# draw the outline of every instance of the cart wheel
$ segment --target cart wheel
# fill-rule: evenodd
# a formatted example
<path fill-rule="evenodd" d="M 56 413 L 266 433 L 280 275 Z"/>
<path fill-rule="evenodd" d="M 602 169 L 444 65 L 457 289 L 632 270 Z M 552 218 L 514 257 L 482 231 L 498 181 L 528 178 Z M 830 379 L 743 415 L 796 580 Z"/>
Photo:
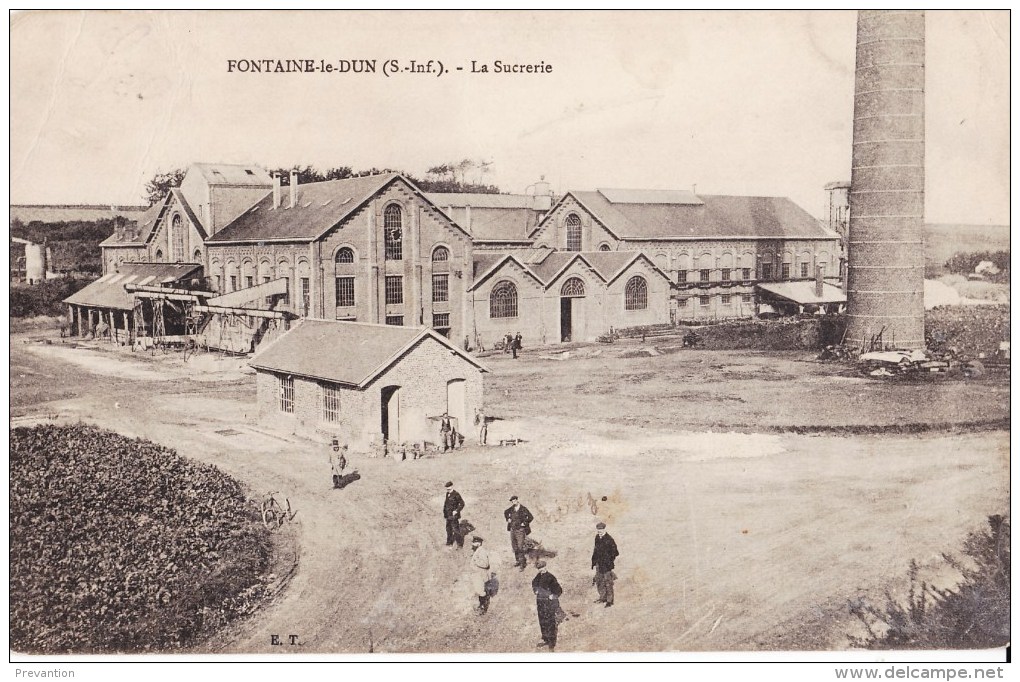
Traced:
<path fill-rule="evenodd" d="M 277 514 L 272 508 L 265 508 L 262 513 L 263 524 L 268 528 L 278 527 Z"/>

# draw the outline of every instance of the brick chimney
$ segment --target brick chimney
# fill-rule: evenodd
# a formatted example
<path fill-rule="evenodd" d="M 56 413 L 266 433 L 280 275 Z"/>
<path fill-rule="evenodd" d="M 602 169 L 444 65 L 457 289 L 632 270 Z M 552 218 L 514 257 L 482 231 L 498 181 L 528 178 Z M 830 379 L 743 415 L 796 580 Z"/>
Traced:
<path fill-rule="evenodd" d="M 289 188 L 290 200 L 290 208 L 295 208 L 297 203 L 297 195 L 298 173 L 296 170 L 292 170 L 290 176 L 290 184 Z"/>
<path fill-rule="evenodd" d="M 273 208 L 276 209 L 280 208 L 281 200 L 281 176 L 277 173 L 273 173 Z"/>

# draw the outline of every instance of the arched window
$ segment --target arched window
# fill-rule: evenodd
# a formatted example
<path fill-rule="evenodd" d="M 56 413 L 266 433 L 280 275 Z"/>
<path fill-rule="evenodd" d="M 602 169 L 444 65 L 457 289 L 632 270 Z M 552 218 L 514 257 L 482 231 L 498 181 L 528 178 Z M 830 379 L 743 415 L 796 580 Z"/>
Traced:
<path fill-rule="evenodd" d="M 194 256 L 194 262 L 199 263 L 201 262 L 202 258 L 202 254 L 201 249 L 195 249 L 193 256 Z"/>
<path fill-rule="evenodd" d="M 438 246 L 433 250 L 432 255 L 432 262 L 444 262 L 449 260 L 449 251 L 446 247 Z"/>
<path fill-rule="evenodd" d="M 506 318 L 518 316 L 518 299 L 517 288 L 512 282 L 506 281 L 501 281 L 492 290 L 490 294 L 490 318 Z"/>
<path fill-rule="evenodd" d="M 604 243 L 599 246 L 599 251 L 603 252 L 607 252 L 612 250 L 609 244 Z"/>
<path fill-rule="evenodd" d="M 572 214 L 566 218 L 566 251 L 581 251 L 582 239 L 581 219 L 576 215 Z"/>
<path fill-rule="evenodd" d="M 581 297 L 585 296 L 585 290 L 583 281 L 580 278 L 572 277 L 563 284 L 561 288 L 561 297 Z"/>
<path fill-rule="evenodd" d="M 335 260 L 337 264 L 354 264 L 354 253 L 352 249 L 348 247 L 343 247 L 337 252 Z"/>
<path fill-rule="evenodd" d="M 647 309 L 648 304 L 647 297 L 647 282 L 642 276 L 633 276 L 628 281 L 625 290 L 625 310 L 640 310 Z"/>
<path fill-rule="evenodd" d="M 182 262 L 185 258 L 185 236 L 183 226 L 183 221 L 180 214 L 174 214 L 172 221 L 172 245 L 171 249 L 174 262 Z"/>
<path fill-rule="evenodd" d="M 399 205 L 392 204 L 387 206 L 384 212 L 385 254 L 385 260 L 402 260 L 402 211 Z"/>
<path fill-rule="evenodd" d="M 155 261 L 158 262 L 163 262 L 163 252 L 161 249 L 157 249 L 155 253 Z"/>

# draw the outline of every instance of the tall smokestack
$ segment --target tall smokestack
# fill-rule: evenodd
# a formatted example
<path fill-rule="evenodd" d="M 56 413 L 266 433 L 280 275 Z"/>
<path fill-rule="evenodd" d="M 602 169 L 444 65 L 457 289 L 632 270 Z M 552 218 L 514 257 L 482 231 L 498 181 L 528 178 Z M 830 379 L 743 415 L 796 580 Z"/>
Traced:
<path fill-rule="evenodd" d="M 281 199 L 281 175 L 278 173 L 273 173 L 273 209 L 280 209 Z"/>
<path fill-rule="evenodd" d="M 289 208 L 295 208 L 297 202 L 296 198 L 297 194 L 298 174 L 296 170 L 292 170 L 290 174 L 290 183 L 289 187 L 290 203 Z"/>
<path fill-rule="evenodd" d="M 848 344 L 869 349 L 871 340 L 881 334 L 882 344 L 908 348 L 924 348 L 923 257 L 924 159 L 924 69 L 925 15 L 923 11 L 860 10 L 858 15 L 847 284 L 848 327 L 846 337 Z"/>

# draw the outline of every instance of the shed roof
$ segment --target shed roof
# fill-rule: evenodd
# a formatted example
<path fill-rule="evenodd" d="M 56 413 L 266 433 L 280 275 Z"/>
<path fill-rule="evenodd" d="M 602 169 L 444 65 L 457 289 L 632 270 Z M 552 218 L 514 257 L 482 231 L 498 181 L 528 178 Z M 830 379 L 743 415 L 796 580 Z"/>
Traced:
<path fill-rule="evenodd" d="M 822 296 L 817 296 L 815 292 L 815 281 L 806 281 L 763 283 L 756 285 L 760 290 L 781 298 L 801 305 L 810 304 L 841 303 L 846 301 L 846 296 L 842 289 L 834 285 L 823 283 Z"/>
<path fill-rule="evenodd" d="M 636 199 L 655 199 L 654 192 L 631 190 L 621 196 L 627 201 L 614 201 L 611 197 L 622 198 L 612 190 L 574 191 L 569 193 L 618 238 L 672 240 L 715 238 L 836 238 L 835 234 L 828 230 L 816 219 L 786 197 L 768 197 L 713 195 L 697 195 L 700 203 L 686 203 L 679 201 L 640 201 Z"/>
<path fill-rule="evenodd" d="M 184 279 L 201 269 L 201 265 L 189 263 L 122 263 L 117 272 L 107 274 L 65 299 L 64 303 L 84 306 L 129 311 L 133 309 L 134 297 L 124 289 L 124 284 L 142 284 L 156 286 L 173 283 Z"/>
<path fill-rule="evenodd" d="M 489 371 L 485 366 L 431 329 L 336 321 L 306 319 L 257 354 L 250 363 L 253 368 L 314 378 L 363 388 L 421 343 L 433 341 L 440 343 L 454 354 L 483 371 Z"/>

